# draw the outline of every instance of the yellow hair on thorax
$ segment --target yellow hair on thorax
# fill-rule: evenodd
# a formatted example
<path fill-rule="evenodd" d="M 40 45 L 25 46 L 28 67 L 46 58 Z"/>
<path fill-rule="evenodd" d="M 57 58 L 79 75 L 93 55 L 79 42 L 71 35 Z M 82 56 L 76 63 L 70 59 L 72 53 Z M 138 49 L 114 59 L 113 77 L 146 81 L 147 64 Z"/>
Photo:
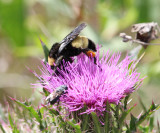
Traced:
<path fill-rule="evenodd" d="M 77 38 L 72 41 L 72 46 L 76 48 L 80 48 L 84 49 L 88 47 L 88 39 L 86 37 L 82 36 L 77 36 Z"/>

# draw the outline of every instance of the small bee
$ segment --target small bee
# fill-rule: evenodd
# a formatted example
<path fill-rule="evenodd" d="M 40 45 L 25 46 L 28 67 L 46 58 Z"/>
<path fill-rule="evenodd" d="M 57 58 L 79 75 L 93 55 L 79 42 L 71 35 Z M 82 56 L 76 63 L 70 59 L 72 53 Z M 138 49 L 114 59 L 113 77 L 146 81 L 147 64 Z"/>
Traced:
<path fill-rule="evenodd" d="M 61 86 L 57 88 L 48 96 L 47 95 L 46 101 L 52 105 L 56 103 L 58 100 L 59 102 L 59 98 L 64 94 L 68 92 L 65 90 L 68 90 L 68 87 L 64 85 L 61 85 Z"/>
<path fill-rule="evenodd" d="M 94 58 L 94 62 L 96 62 L 95 54 L 96 50 L 96 46 L 94 42 L 91 40 L 83 36 L 79 36 L 80 32 L 87 26 L 85 25 L 87 24 L 83 23 L 78 26 L 71 32 L 59 43 L 55 43 L 50 50 L 48 58 L 48 62 L 51 67 L 55 72 L 58 66 L 59 68 L 63 63 L 62 59 L 63 60 L 66 62 L 68 62 L 72 63 L 73 61 L 71 57 L 76 56 L 83 52 L 84 53 L 89 57 L 93 57 Z"/>

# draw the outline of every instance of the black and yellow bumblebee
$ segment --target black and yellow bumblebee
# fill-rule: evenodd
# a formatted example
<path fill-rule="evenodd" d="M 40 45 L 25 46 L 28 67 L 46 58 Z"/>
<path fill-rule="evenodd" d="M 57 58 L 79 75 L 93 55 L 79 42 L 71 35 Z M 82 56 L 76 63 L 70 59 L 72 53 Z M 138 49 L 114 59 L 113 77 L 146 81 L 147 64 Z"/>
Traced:
<path fill-rule="evenodd" d="M 55 89 L 52 93 L 47 96 L 46 100 L 49 104 L 53 105 L 54 104 L 58 101 L 59 101 L 60 98 L 63 94 L 67 93 L 68 87 L 65 85 L 61 85 L 61 86 Z"/>
<path fill-rule="evenodd" d="M 96 50 L 96 46 L 94 42 L 91 40 L 83 36 L 79 36 L 80 32 L 87 26 L 85 23 L 83 23 L 78 26 L 71 32 L 59 43 L 54 43 L 49 52 L 48 61 L 49 64 L 54 71 L 56 71 L 57 67 L 60 67 L 63 63 L 63 59 L 66 63 L 67 61 L 72 63 L 73 61 L 71 57 L 76 56 L 83 52 L 84 53 L 89 57 L 93 57 L 95 62 L 96 62 L 95 54 Z"/>

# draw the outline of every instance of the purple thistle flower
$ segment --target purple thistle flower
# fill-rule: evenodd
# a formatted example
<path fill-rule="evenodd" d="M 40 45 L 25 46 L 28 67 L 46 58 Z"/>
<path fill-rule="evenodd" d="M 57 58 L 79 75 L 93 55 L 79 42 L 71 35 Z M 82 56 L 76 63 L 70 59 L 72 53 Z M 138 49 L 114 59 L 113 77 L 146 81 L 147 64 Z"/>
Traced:
<path fill-rule="evenodd" d="M 35 75 L 39 77 L 40 83 L 39 85 L 47 89 L 51 93 L 56 88 L 62 85 L 66 85 L 68 88 L 68 93 L 62 96 L 60 100 L 62 105 L 67 108 L 70 112 L 79 110 L 87 106 L 86 112 L 81 112 L 81 114 L 85 113 L 96 112 L 101 114 L 105 109 L 107 100 L 110 103 L 117 104 L 127 95 L 131 93 L 135 90 L 135 84 L 137 90 L 140 86 L 142 79 L 139 78 L 140 74 L 133 68 L 134 64 L 133 60 L 130 60 L 129 56 L 127 56 L 120 62 L 119 62 L 121 54 L 114 54 L 110 57 L 109 50 L 99 61 L 99 54 L 97 54 L 97 66 L 92 59 L 88 58 L 87 56 L 82 54 L 75 58 L 78 59 L 70 65 L 70 63 L 66 64 L 65 70 L 58 70 L 61 74 L 56 76 L 52 76 L 53 70 L 47 65 L 42 64 L 44 68 L 40 69 L 42 73 L 41 76 Z M 131 67 L 128 66 L 132 63 Z M 98 51 L 97 53 L 99 53 L 99 49 Z"/>

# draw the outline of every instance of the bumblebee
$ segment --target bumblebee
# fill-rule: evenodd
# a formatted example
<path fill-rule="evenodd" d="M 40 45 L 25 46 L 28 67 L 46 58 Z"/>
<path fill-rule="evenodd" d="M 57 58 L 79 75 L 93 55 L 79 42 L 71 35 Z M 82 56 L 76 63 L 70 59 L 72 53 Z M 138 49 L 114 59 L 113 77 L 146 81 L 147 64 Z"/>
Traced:
<path fill-rule="evenodd" d="M 54 43 L 49 52 L 48 61 L 49 64 L 54 71 L 56 71 L 57 67 L 60 67 L 63 63 L 63 59 L 66 63 L 67 61 L 72 63 L 73 61 L 71 57 L 76 56 L 83 52 L 84 53 L 89 57 L 93 57 L 95 62 L 96 62 L 95 54 L 96 50 L 96 46 L 94 42 L 91 40 L 83 36 L 79 36 L 80 32 L 87 26 L 85 23 L 83 23 L 78 26 L 71 32 L 59 43 Z"/>
<path fill-rule="evenodd" d="M 57 88 L 48 96 L 47 95 L 46 101 L 52 105 L 56 103 L 58 100 L 59 102 L 60 97 L 64 94 L 67 93 L 68 87 L 64 85 L 61 86 Z"/>

